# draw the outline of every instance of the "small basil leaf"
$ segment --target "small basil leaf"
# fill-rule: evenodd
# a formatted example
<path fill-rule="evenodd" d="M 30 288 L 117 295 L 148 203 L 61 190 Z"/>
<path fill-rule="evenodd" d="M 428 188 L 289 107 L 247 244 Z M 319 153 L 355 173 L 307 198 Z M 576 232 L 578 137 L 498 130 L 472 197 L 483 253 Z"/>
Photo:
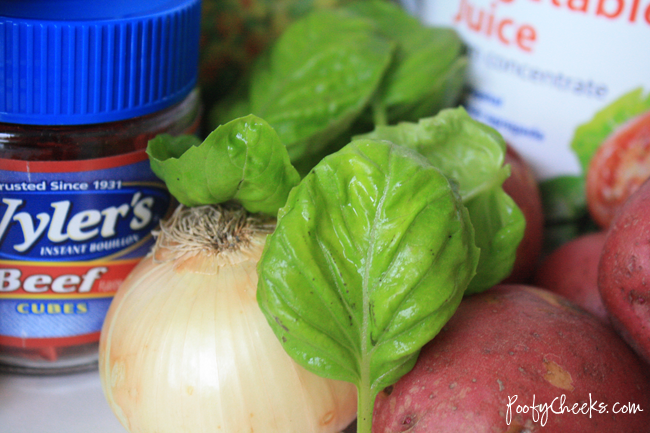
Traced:
<path fill-rule="evenodd" d="M 258 268 L 258 303 L 288 353 L 305 368 L 326 377 L 353 382 L 359 389 L 360 413 L 366 413 L 378 391 L 394 382 L 412 368 L 421 347 L 435 336 L 455 311 L 470 280 L 474 274 L 478 258 L 472 227 L 466 210 L 449 180 L 417 153 L 408 148 L 374 140 L 360 140 L 325 158 L 292 190 L 286 205 L 279 211 L 276 230 L 267 240 Z"/>
<path fill-rule="evenodd" d="M 193 206 L 222 203 L 231 200 L 239 201 L 249 212 L 260 212 L 275 216 L 280 207 L 284 205 L 289 192 L 300 180 L 298 173 L 291 164 L 285 148 L 275 131 L 262 119 L 250 115 L 232 121 L 217 128 L 202 142 L 191 136 L 173 137 L 169 135 L 159 135 L 149 142 L 147 149 L 153 171 L 159 177 L 164 180 L 172 195 L 184 205 Z"/>
<path fill-rule="evenodd" d="M 385 140 L 417 150 L 446 175 L 458 182 L 460 195 L 468 209 L 476 234 L 477 246 L 482 250 L 476 275 L 470 284 L 467 294 L 474 293 L 488 289 L 509 275 L 515 260 L 517 247 L 521 241 L 525 227 L 525 219 L 521 211 L 514 202 L 502 189 L 503 182 L 510 175 L 509 166 L 504 166 L 506 144 L 500 134 L 490 127 L 471 118 L 463 108 L 442 110 L 437 116 L 422 119 L 417 123 L 405 122 L 395 126 L 379 126 L 371 133 L 356 137 Z"/>
<path fill-rule="evenodd" d="M 476 244 L 481 250 L 481 259 L 478 266 L 476 275 L 466 291 L 466 295 L 482 292 L 499 283 L 511 274 L 516 258 L 516 250 L 523 237 L 526 222 L 522 212 L 512 198 L 504 191 L 499 186 L 465 202 L 476 232 Z"/>
<path fill-rule="evenodd" d="M 201 141 L 196 135 L 188 135 L 172 136 L 168 134 L 160 134 L 153 139 L 149 141 L 147 148 L 147 152 L 151 158 L 152 151 L 156 156 L 156 161 L 151 163 L 152 169 L 157 176 L 162 178 L 163 174 L 163 167 L 157 162 L 173 158 L 179 158 L 187 151 L 194 146 L 200 145 Z"/>
<path fill-rule="evenodd" d="M 373 23 L 366 19 L 354 17 L 342 10 L 318 10 L 293 23 L 273 46 L 269 54 L 260 58 L 252 71 L 250 93 L 250 108 L 252 113 L 265 119 L 272 125 L 286 145 L 291 159 L 295 160 L 309 153 L 317 153 L 331 140 L 347 129 L 365 108 L 378 87 L 391 61 L 394 45 L 376 33 Z"/>
<path fill-rule="evenodd" d="M 400 121 L 416 121 L 420 118 L 436 114 L 439 110 L 456 104 L 461 93 L 467 67 L 467 60 L 462 42 L 457 33 L 452 28 L 428 27 L 423 25 L 396 3 L 379 0 L 368 0 L 350 3 L 346 8 L 356 15 L 370 19 L 375 23 L 382 35 L 397 43 L 395 59 L 385 77 L 379 92 L 380 105 L 374 105 L 375 109 L 382 109 L 386 111 L 386 121 L 390 124 Z"/>

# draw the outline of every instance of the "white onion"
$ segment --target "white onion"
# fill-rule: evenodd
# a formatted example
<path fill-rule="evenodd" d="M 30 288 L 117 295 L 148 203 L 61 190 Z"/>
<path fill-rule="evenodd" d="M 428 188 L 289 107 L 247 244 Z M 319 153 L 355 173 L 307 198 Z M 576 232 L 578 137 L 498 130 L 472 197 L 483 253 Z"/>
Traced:
<path fill-rule="evenodd" d="M 171 241 L 160 234 L 155 253 L 142 261 L 123 283 L 112 303 L 102 331 L 100 346 L 100 375 L 104 392 L 113 411 L 130 433 L 165 433 L 240 432 L 325 433 L 342 431 L 356 416 L 356 389 L 352 384 L 324 379 L 304 370 L 288 356 L 273 333 L 256 302 L 257 264 L 268 232 L 247 221 L 240 228 L 224 227 L 224 212 L 219 211 L 218 229 L 233 235 L 215 248 L 202 242 L 188 242 L 177 237 Z M 195 222 L 186 223 L 184 230 L 196 230 Z M 196 233 L 190 233 L 188 239 L 196 239 Z"/>

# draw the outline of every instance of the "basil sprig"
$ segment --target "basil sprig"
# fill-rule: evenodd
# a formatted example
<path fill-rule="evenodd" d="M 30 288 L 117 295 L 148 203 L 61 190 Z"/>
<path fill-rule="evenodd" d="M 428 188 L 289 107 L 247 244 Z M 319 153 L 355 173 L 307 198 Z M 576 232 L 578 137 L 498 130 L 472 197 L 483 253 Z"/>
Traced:
<path fill-rule="evenodd" d="M 377 124 L 389 124 L 433 115 L 443 108 L 455 105 L 461 93 L 468 61 L 461 40 L 454 30 L 424 26 L 395 3 L 383 0 L 363 0 L 335 9 L 314 11 L 291 24 L 269 50 L 259 57 L 251 72 L 233 92 L 213 109 L 210 118 L 215 127 L 245 114 L 252 113 L 268 121 L 287 147 L 291 160 L 303 166 L 305 173 L 320 159 L 313 156 L 336 151 L 340 142 L 347 145 L 352 135 L 371 131 Z"/>
<path fill-rule="evenodd" d="M 416 150 L 427 158 L 429 162 L 458 183 L 460 196 L 468 211 L 476 233 L 476 243 L 481 251 L 477 272 L 465 294 L 479 293 L 499 283 L 511 273 L 516 257 L 517 248 L 523 237 L 526 223 L 524 215 L 514 201 L 503 189 L 503 182 L 510 176 L 510 167 L 504 164 L 506 143 L 496 130 L 471 118 L 463 108 L 442 110 L 437 116 L 422 119 L 416 123 L 404 122 L 394 126 L 379 126 L 371 133 L 357 137 L 392 141 Z"/>
<path fill-rule="evenodd" d="M 172 195 L 181 203 L 187 206 L 217 204 L 232 200 L 240 203 L 251 213 L 259 212 L 275 216 L 279 208 L 285 204 L 289 192 L 300 180 L 298 173 L 290 162 L 286 149 L 275 132 L 265 120 L 249 115 L 232 121 L 216 129 L 202 142 L 191 134 L 174 137 L 167 134 L 160 135 L 149 141 L 147 151 L 153 172 L 165 182 Z"/>
<path fill-rule="evenodd" d="M 374 399 L 379 391 L 394 382 L 413 367 L 422 346 L 434 337 L 455 311 L 476 269 L 479 253 L 474 243 L 474 232 L 468 213 L 452 183 L 423 157 L 407 147 L 374 140 L 358 140 L 324 159 L 291 191 L 287 203 L 279 212 L 276 230 L 268 239 L 258 266 L 258 302 L 268 321 L 287 352 L 306 369 L 323 376 L 356 383 L 359 393 L 358 432 L 369 433 Z"/>

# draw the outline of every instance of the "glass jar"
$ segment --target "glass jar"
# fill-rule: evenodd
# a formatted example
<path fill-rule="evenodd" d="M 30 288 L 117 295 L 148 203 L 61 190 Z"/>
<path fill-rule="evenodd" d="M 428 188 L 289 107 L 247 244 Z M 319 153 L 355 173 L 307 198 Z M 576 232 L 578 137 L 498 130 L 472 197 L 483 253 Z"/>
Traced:
<path fill-rule="evenodd" d="M 200 96 L 196 88 L 200 15 L 200 0 L 161 0 L 98 2 L 68 1 L 55 9 L 38 5 L 43 0 L 29 0 L 18 2 L 0 2 L 0 69 L 6 72 L 0 79 L 0 370 L 42 374 L 95 369 L 102 323 L 116 289 L 152 245 L 151 231 L 172 209 L 172 199 L 162 182 L 151 171 L 145 150 L 148 140 L 159 134 L 194 133 L 198 129 L 201 112 Z"/>

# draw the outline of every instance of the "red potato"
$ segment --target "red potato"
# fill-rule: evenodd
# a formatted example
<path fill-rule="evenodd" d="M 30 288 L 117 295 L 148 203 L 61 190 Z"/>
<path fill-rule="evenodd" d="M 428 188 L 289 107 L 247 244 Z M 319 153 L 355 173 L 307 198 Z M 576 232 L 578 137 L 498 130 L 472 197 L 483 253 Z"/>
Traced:
<path fill-rule="evenodd" d="M 628 200 L 612 223 L 608 233 L 599 264 L 598 275 L 598 284 L 600 293 L 614 327 L 643 359 L 650 364 L 650 180 L 644 183 Z"/>
<path fill-rule="evenodd" d="M 521 285 L 500 285 L 485 292 L 464 299 L 456 313 L 438 336 L 423 349 L 413 370 L 388 389 L 381 392 L 376 399 L 373 426 L 373 433 L 403 432 L 416 433 L 489 433 L 496 432 L 609 433 L 614 432 L 647 433 L 650 425 L 650 379 L 647 375 L 648 369 L 611 328 L 565 299 L 548 291 Z M 632 414 L 619 412 L 632 404 L 642 410 Z M 535 404 L 537 411 L 530 409 Z"/>
<path fill-rule="evenodd" d="M 516 260 L 511 274 L 503 283 L 528 283 L 532 277 L 537 266 L 543 244 L 543 238 L 544 222 L 541 197 L 537 182 L 531 167 L 527 163 L 509 144 L 504 161 L 511 165 L 511 175 L 504 183 L 503 188 L 521 209 L 526 220 L 526 227 L 523 238 L 517 250 Z"/>
<path fill-rule="evenodd" d="M 609 324 L 609 317 L 601 298 L 598 287 L 598 266 L 601 253 L 606 237 L 606 231 L 583 235 L 564 244 L 555 250 L 542 261 L 535 274 L 533 281 L 535 286 L 547 289 L 568 299 L 591 313 L 605 322 Z"/>
<path fill-rule="evenodd" d="M 586 183 L 586 198 L 589 211 L 593 219 L 604 229 L 609 227 L 616 213 L 629 197 L 644 181 L 650 177 L 650 110 L 628 121 L 608 137 L 593 157 L 587 170 Z"/>

